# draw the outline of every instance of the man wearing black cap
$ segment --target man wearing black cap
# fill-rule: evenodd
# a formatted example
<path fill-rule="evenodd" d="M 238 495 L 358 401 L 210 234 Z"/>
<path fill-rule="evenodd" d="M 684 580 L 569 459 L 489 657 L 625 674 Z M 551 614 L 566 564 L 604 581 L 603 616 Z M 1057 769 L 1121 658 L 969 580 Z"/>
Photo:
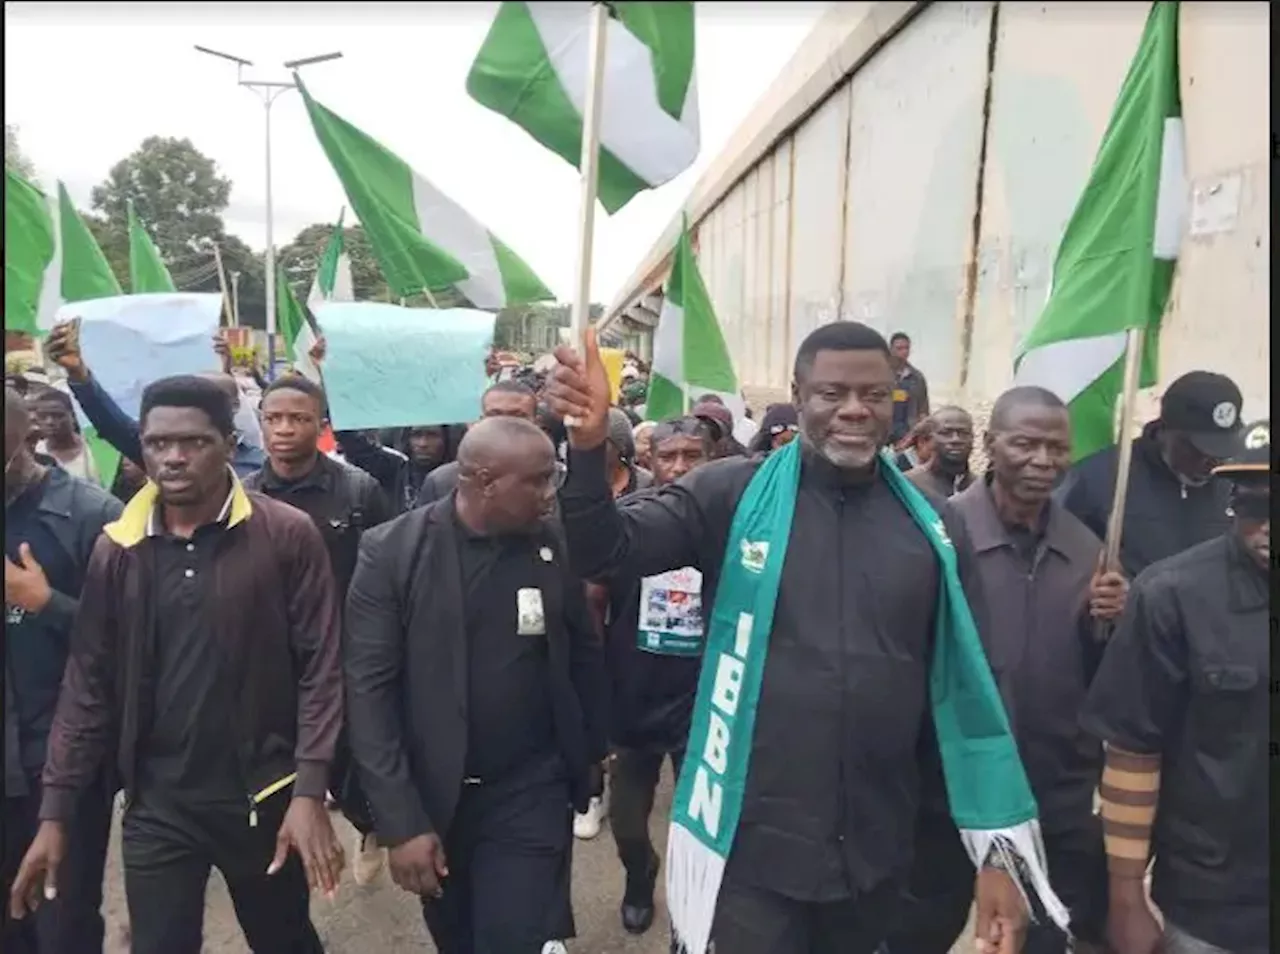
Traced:
<path fill-rule="evenodd" d="M 1083 711 L 1083 726 L 1106 744 L 1106 763 L 1100 789 L 1110 884 L 1109 947 L 1118 954 L 1216 954 L 1261 954 L 1269 950 L 1269 774 L 1268 770 L 1270 658 L 1268 577 L 1270 564 L 1270 479 L 1275 468 L 1268 420 L 1245 427 L 1237 454 L 1213 471 L 1229 487 L 1230 527 L 1226 533 L 1148 568 L 1133 583 L 1125 612 L 1104 656 Z M 1144 878 L 1150 856 L 1154 855 L 1151 898 L 1163 913 L 1163 930 L 1158 926 L 1144 893 Z"/>
<path fill-rule="evenodd" d="M 1227 376 L 1205 371 L 1191 371 L 1172 382 L 1162 397 L 1160 418 L 1147 424 L 1134 442 L 1119 557 L 1126 576 L 1133 577 L 1152 564 L 1222 534 L 1228 527 L 1226 512 L 1229 484 L 1213 475 L 1213 469 L 1235 452 L 1240 437 L 1242 396 L 1238 387 Z M 1100 538 L 1105 538 L 1108 516 L 1112 508 L 1117 469 L 1118 447 L 1114 445 L 1074 465 L 1057 491 L 1062 504 Z"/>
<path fill-rule="evenodd" d="M 746 449 L 733 437 L 734 419 L 732 411 L 714 396 L 704 396 L 692 409 L 690 413 L 692 417 L 704 422 L 713 445 L 713 457 L 717 459 L 736 456 L 746 456 Z"/>

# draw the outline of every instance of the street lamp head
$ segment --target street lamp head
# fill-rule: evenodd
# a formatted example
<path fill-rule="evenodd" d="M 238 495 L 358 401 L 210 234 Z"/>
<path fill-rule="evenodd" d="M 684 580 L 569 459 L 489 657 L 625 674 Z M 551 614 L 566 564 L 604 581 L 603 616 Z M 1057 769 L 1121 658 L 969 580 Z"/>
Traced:
<path fill-rule="evenodd" d="M 336 51 L 330 53 L 288 61 L 283 64 L 286 69 L 295 70 L 303 66 L 339 59 L 344 55 L 340 52 Z"/>
<path fill-rule="evenodd" d="M 230 61 L 242 66 L 253 66 L 252 61 L 235 56 L 198 45 L 194 45 L 195 50 L 203 53 Z"/>

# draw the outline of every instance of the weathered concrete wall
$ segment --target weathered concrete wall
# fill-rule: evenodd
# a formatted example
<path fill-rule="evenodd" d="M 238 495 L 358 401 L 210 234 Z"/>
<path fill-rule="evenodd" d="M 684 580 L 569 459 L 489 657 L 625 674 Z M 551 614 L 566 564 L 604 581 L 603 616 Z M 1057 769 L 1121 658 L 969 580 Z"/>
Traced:
<path fill-rule="evenodd" d="M 1046 297 L 1052 257 L 1088 171 L 1150 6 L 1146 2 L 1082 3 L 1062 2 L 938 2 L 925 8 L 719 200 L 696 226 L 701 268 L 747 391 L 759 401 L 784 395 L 795 345 L 812 327 L 840 316 L 913 335 L 916 362 L 928 376 L 936 399 L 959 400 L 981 413 L 1010 382 L 1015 344 L 1035 320 Z M 1194 212 L 1161 340 L 1161 385 L 1193 367 L 1230 373 L 1246 395 L 1246 418 L 1269 414 L 1269 59 L 1266 3 L 1229 0 L 1182 3 L 1180 69 Z M 985 164 L 979 164 L 989 63 L 991 96 Z M 1143 395 L 1142 417 L 1151 414 L 1161 386 Z M 975 209 L 980 166 L 984 185 L 981 209 Z"/>

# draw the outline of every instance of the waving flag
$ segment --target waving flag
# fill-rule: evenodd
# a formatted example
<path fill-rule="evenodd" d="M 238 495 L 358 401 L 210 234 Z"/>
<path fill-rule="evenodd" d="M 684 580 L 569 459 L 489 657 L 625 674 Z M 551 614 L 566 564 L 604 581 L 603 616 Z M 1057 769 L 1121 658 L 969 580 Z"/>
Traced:
<path fill-rule="evenodd" d="M 173 292 L 177 290 L 155 244 L 136 215 L 132 200 L 127 201 L 128 230 L 130 251 L 130 292 L 135 294 Z"/>

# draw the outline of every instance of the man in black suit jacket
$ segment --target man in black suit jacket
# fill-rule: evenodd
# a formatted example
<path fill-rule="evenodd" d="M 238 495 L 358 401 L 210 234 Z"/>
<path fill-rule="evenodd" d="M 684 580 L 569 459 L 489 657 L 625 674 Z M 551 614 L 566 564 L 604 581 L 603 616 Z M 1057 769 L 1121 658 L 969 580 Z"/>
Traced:
<path fill-rule="evenodd" d="M 457 492 L 365 534 L 348 598 L 345 664 L 351 745 L 381 841 L 389 847 L 389 867 L 397 885 L 422 897 L 427 925 L 442 954 L 539 954 L 545 942 L 574 934 L 570 898 L 571 818 L 599 788 L 598 767 L 606 752 L 605 673 L 601 643 L 586 608 L 583 585 L 568 566 L 559 534 L 546 519 L 553 504 L 558 472 L 551 443 L 533 423 L 513 418 L 492 418 L 473 426 L 460 445 Z"/>

